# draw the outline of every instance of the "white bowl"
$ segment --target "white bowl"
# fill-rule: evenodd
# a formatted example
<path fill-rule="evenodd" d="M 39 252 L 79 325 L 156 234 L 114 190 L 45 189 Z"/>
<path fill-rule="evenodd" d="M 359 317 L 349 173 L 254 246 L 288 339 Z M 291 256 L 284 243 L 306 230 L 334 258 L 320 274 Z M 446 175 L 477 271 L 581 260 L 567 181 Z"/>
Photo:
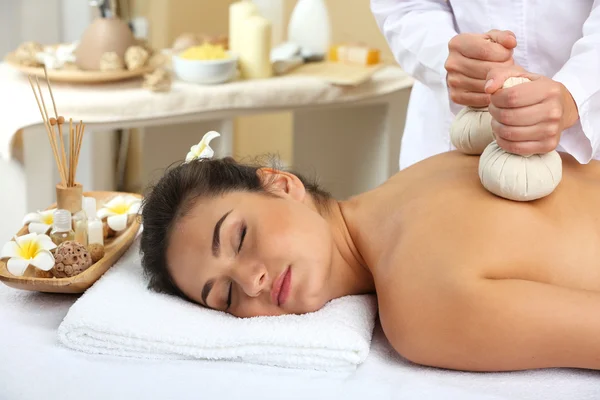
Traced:
<path fill-rule="evenodd" d="M 178 78 L 187 82 L 201 84 L 217 84 L 226 82 L 230 80 L 236 75 L 237 67 L 237 57 L 231 53 L 227 52 L 228 58 L 216 60 L 191 60 L 182 58 L 177 54 L 173 54 L 172 59 L 173 70 Z"/>

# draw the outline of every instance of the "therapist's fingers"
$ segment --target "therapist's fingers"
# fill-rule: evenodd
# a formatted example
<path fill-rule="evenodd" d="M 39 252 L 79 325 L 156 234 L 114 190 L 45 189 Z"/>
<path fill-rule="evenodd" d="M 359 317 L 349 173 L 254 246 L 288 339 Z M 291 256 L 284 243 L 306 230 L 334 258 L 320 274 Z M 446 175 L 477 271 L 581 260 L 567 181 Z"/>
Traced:
<path fill-rule="evenodd" d="M 486 39 L 484 35 L 464 33 L 454 36 L 449 42 L 448 46 L 450 54 L 454 53 L 458 53 L 467 58 L 492 62 L 502 62 L 512 58 L 512 50 L 506 48 L 502 45 Z"/>
<path fill-rule="evenodd" d="M 450 99 L 455 103 L 460 105 L 474 107 L 478 108 L 483 107 L 487 107 L 489 104 L 489 95 L 484 93 L 466 92 L 458 91 L 454 91 L 450 90 Z"/>
<path fill-rule="evenodd" d="M 536 141 L 524 141 L 514 142 L 505 140 L 501 138 L 496 138 L 496 142 L 501 148 L 510 153 L 525 156 L 536 154 L 545 154 L 557 149 L 558 143 L 552 140 Z"/>
<path fill-rule="evenodd" d="M 515 108 L 499 108 L 491 102 L 488 109 L 493 119 L 503 124 L 515 127 L 520 126 L 529 126 L 541 123 L 547 120 L 547 107 L 545 104 L 541 103 L 523 107 Z"/>
<path fill-rule="evenodd" d="M 540 79 L 540 75 L 530 73 L 517 65 L 510 66 L 500 66 L 490 69 L 486 77 L 487 83 L 486 81 L 485 89 L 486 93 L 493 94 L 500 89 L 501 89 L 504 83 L 508 78 L 515 77 L 523 77 L 533 81 Z"/>
<path fill-rule="evenodd" d="M 555 138 L 552 132 L 553 128 L 551 124 L 544 123 L 528 126 L 512 126 L 503 124 L 492 118 L 491 124 L 492 130 L 496 138 L 510 142 L 546 141 L 551 141 Z"/>
<path fill-rule="evenodd" d="M 514 62 L 512 58 L 507 61 L 502 62 L 502 63 L 477 60 L 464 57 L 459 57 L 453 58 L 449 57 L 447 60 L 445 65 L 446 69 L 449 73 L 459 73 L 474 79 L 480 79 L 487 80 L 489 72 L 497 69 L 499 70 L 513 66 Z M 492 91 L 487 93 L 493 93 Z"/>
<path fill-rule="evenodd" d="M 498 94 L 509 89 L 520 89 L 524 92 L 530 90 L 535 93 L 528 95 L 534 101 L 538 99 L 537 92 L 542 92 L 543 100 L 535 104 L 518 107 L 506 108 L 498 107 L 497 104 L 491 103 L 488 109 L 492 117 L 492 123 L 498 130 L 502 140 L 513 142 L 539 141 L 538 150 L 547 149 L 554 150 L 560 141 L 561 135 L 565 128 L 571 126 L 578 115 L 571 107 L 576 107 L 565 100 L 570 95 L 564 85 L 546 77 L 527 74 L 527 77 L 534 80 L 530 82 L 523 83 L 510 88 L 500 90 Z M 527 154 L 530 150 L 531 145 L 525 149 L 519 146 L 517 154 Z M 504 143 L 509 146 L 517 146 L 513 144 Z M 506 151 L 510 151 L 507 146 Z"/>
<path fill-rule="evenodd" d="M 458 89 L 464 91 L 473 92 L 484 93 L 484 88 L 486 81 L 485 79 L 475 79 L 459 73 L 453 73 L 447 75 L 447 84 L 449 88 L 454 89 Z"/>
<path fill-rule="evenodd" d="M 493 29 L 486 33 L 485 36 L 492 41 L 503 46 L 505 48 L 510 50 L 515 48 L 517 44 L 516 36 L 512 31 L 508 30 L 501 30 Z"/>
<path fill-rule="evenodd" d="M 548 97 L 546 83 L 542 80 L 535 80 L 537 81 L 528 82 L 508 88 L 497 90 L 491 97 L 491 103 L 498 108 L 515 108 L 524 107 L 542 102 Z"/>

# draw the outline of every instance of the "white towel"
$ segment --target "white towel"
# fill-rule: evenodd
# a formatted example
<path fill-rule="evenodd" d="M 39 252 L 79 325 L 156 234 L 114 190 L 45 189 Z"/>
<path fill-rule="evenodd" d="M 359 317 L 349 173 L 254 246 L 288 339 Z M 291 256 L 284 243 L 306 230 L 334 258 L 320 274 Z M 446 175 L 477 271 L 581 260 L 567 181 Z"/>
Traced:
<path fill-rule="evenodd" d="M 284 367 L 330 371 L 350 371 L 365 360 L 369 352 L 376 314 L 376 301 L 374 295 L 348 296 L 332 301 L 319 311 L 309 314 L 272 317 L 238 318 L 222 312 L 207 309 L 180 299 L 150 291 L 143 276 L 139 254 L 139 242 L 137 239 L 121 260 L 75 302 L 58 329 L 59 341 L 68 347 L 88 353 L 152 359 L 191 359 L 226 360 Z"/>

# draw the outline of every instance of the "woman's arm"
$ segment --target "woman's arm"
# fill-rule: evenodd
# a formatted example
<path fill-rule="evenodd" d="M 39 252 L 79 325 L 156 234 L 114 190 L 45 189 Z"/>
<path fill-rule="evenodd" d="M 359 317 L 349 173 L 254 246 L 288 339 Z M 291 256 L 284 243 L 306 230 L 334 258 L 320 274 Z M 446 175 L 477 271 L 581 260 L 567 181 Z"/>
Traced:
<path fill-rule="evenodd" d="M 574 125 L 563 132 L 561 145 L 581 163 L 586 163 L 600 155 L 600 0 L 595 0 L 590 14 L 583 26 L 583 36 L 572 47 L 571 56 L 558 73 L 554 75 L 553 80 L 560 82 L 568 89 L 578 108 L 579 118 Z"/>
<path fill-rule="evenodd" d="M 420 82 L 434 90 L 439 89 L 446 90 L 446 71 L 444 65 L 449 54 L 448 43 L 457 33 L 454 27 L 454 21 L 452 13 L 447 1 L 439 0 L 371 0 L 371 9 L 379 27 L 387 40 L 397 62 L 406 72 Z"/>
<path fill-rule="evenodd" d="M 404 339 L 402 347 L 407 358 L 416 363 L 451 369 L 478 371 L 504 371 L 560 367 L 600 369 L 600 292 L 573 289 L 525 280 L 507 279 L 482 279 L 463 285 L 461 290 L 433 308 L 427 307 L 413 314 L 408 326 L 418 327 L 417 332 Z"/>

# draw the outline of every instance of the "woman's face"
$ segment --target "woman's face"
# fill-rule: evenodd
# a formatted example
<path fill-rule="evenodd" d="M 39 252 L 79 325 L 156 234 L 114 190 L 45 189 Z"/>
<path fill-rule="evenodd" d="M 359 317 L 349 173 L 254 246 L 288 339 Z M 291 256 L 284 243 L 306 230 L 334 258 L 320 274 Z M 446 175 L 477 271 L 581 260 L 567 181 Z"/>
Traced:
<path fill-rule="evenodd" d="M 328 222 L 312 207 L 301 183 L 292 175 L 285 175 L 274 181 L 274 196 L 261 193 L 233 192 L 212 198 L 202 198 L 193 207 L 173 228 L 167 252 L 169 270 L 177 286 L 191 299 L 207 307 L 227 312 L 240 317 L 306 313 L 321 309 L 331 298 L 328 283 L 331 267 L 334 242 Z"/>

